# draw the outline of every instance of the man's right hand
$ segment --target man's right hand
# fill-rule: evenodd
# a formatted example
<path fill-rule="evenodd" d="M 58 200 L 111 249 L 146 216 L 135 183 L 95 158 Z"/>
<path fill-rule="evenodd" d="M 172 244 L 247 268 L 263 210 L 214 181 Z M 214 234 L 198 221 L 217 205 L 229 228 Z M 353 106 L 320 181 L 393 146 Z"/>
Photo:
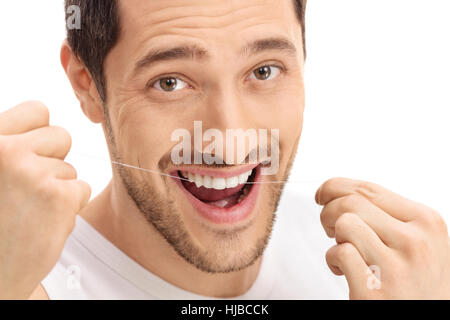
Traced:
<path fill-rule="evenodd" d="M 88 203 L 91 191 L 88 184 L 77 179 L 77 174 L 74 168 L 64 160 L 71 147 L 71 138 L 67 131 L 59 127 L 49 126 L 49 110 L 40 102 L 27 102 L 0 114 L 0 299 L 27 299 L 57 262 L 66 241 L 74 226 L 77 213 Z"/>

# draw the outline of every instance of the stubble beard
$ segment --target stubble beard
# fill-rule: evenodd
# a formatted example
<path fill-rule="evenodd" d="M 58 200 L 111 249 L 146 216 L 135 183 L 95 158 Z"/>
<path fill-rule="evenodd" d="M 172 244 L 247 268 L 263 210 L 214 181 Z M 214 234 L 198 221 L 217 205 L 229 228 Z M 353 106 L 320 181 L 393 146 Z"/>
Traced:
<path fill-rule="evenodd" d="M 214 250 L 205 250 L 196 245 L 181 218 L 182 214 L 177 208 L 175 201 L 176 197 L 167 185 L 166 189 L 168 196 L 163 196 L 151 186 L 147 179 L 138 176 L 135 169 L 115 164 L 114 170 L 119 176 L 126 191 L 144 217 L 183 259 L 205 273 L 226 273 L 240 271 L 254 264 L 262 255 L 269 241 L 276 218 L 276 212 L 284 187 L 285 183 L 268 184 L 261 186 L 267 188 L 268 199 L 263 199 L 267 204 L 262 204 L 264 208 L 262 214 L 267 214 L 263 235 L 256 239 L 250 247 L 245 243 L 240 235 L 243 230 L 235 230 L 234 232 L 214 233 L 214 237 L 217 239 Z M 105 131 L 110 151 L 110 156 L 114 162 L 123 163 L 116 145 L 108 113 L 105 111 Z M 296 153 L 296 146 L 292 152 L 282 181 L 287 181 Z"/>

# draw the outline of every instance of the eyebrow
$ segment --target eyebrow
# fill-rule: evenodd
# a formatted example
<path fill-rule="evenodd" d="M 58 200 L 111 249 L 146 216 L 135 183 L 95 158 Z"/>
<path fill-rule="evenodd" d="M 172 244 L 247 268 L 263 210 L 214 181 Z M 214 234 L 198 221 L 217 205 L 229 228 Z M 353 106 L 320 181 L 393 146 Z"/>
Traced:
<path fill-rule="evenodd" d="M 296 46 L 290 41 L 284 38 L 268 38 L 266 39 L 262 39 L 251 42 L 244 47 L 241 52 L 243 54 L 249 56 L 257 54 L 261 52 L 272 50 L 286 51 L 290 55 L 295 55 L 297 52 Z"/>
<path fill-rule="evenodd" d="M 154 64 L 158 62 L 173 60 L 184 59 L 199 59 L 207 57 L 207 52 L 203 49 L 196 45 L 184 45 L 166 49 L 154 49 L 149 52 L 141 59 L 136 63 L 135 68 L 136 73 L 141 69 L 149 67 Z"/>
<path fill-rule="evenodd" d="M 183 45 L 165 49 L 155 49 L 151 50 L 135 64 L 135 73 L 139 72 L 142 69 L 147 68 L 159 62 L 175 60 L 189 59 L 202 60 L 209 57 L 207 50 L 200 47 L 200 46 L 193 44 L 195 45 Z M 275 50 L 284 51 L 291 55 L 295 55 L 297 52 L 295 45 L 290 41 L 284 38 L 267 38 L 253 41 L 245 45 L 240 52 L 240 54 L 248 57 L 266 51 Z"/>

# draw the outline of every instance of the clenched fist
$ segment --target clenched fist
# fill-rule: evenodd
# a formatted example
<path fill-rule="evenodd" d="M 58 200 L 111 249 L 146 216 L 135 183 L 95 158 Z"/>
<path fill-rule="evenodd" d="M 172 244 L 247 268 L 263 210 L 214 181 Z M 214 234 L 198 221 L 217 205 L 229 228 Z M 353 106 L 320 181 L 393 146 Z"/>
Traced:
<path fill-rule="evenodd" d="M 333 273 L 345 276 L 349 286 L 351 299 L 450 299 L 450 244 L 446 224 L 437 212 L 419 203 L 409 200 L 372 183 L 341 178 L 327 180 L 316 192 L 316 202 L 324 206 L 321 213 L 321 221 L 327 235 L 336 239 L 337 245 L 327 251 L 326 260 Z"/>
<path fill-rule="evenodd" d="M 49 126 L 49 116 L 47 108 L 39 102 L 27 102 L 0 114 L 0 299 L 19 299 L 28 298 L 58 260 L 66 240 L 74 226 L 76 214 L 86 205 L 90 197 L 90 187 L 84 182 L 77 180 L 76 170 L 64 160 L 71 147 L 71 138 L 65 130 L 58 127 Z"/>

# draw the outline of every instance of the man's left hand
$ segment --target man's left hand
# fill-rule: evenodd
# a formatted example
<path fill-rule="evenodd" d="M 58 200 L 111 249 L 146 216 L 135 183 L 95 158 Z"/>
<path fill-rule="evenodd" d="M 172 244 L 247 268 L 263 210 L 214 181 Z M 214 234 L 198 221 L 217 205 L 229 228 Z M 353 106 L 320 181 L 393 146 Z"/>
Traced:
<path fill-rule="evenodd" d="M 325 182 L 316 192 L 315 199 L 318 204 L 324 206 L 320 218 L 327 235 L 336 239 L 337 244 L 327 251 L 326 260 L 333 273 L 337 275 L 345 275 L 350 290 L 350 299 L 450 299 L 450 243 L 446 223 L 436 211 L 422 204 L 412 201 L 372 183 L 344 178 L 334 178 Z"/>

